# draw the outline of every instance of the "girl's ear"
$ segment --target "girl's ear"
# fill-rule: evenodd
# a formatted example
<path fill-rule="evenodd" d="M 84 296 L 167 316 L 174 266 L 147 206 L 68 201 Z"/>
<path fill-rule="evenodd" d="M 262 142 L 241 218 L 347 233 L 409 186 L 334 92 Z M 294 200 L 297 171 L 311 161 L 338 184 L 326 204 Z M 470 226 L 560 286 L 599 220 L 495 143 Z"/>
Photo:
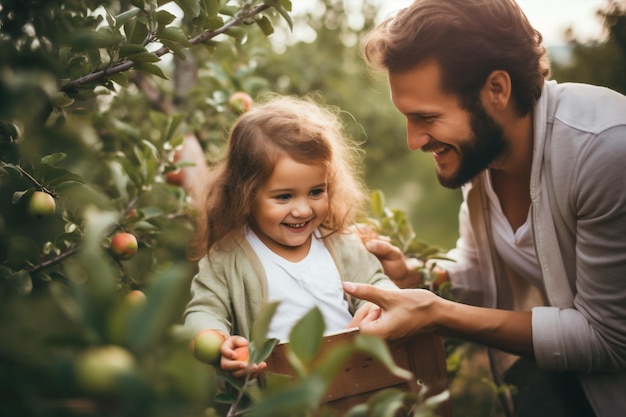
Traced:
<path fill-rule="evenodd" d="M 510 76 L 508 72 L 503 70 L 495 70 L 488 76 L 481 92 L 484 104 L 496 110 L 503 110 L 509 105 L 512 93 L 512 88 Z"/>

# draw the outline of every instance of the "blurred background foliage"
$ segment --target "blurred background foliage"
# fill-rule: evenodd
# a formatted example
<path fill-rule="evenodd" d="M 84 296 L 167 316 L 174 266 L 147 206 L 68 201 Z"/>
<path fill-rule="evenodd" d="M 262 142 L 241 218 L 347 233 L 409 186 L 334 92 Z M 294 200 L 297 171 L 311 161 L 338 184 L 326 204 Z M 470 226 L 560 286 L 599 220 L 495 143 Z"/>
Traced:
<path fill-rule="evenodd" d="M 239 112 L 228 101 L 234 92 L 243 91 L 256 100 L 268 93 L 315 94 L 322 102 L 341 107 L 348 132 L 363 145 L 365 182 L 372 189 L 384 190 L 388 206 L 406 213 L 418 239 L 447 249 L 455 245 L 460 192 L 443 189 L 436 181 L 430 156 L 406 149 L 403 117 L 392 107 L 384 77 L 369 74 L 359 54 L 359 40 L 381 18 L 377 1 L 318 0 L 308 2 L 305 11 L 292 14 L 290 0 L 244 1 L 218 0 L 0 0 L 0 259 L 0 415 L 206 415 L 218 389 L 215 368 L 200 364 L 188 354 L 189 335 L 179 325 L 195 264 L 187 259 L 188 243 L 193 234 L 193 187 L 168 176 L 181 168 L 192 177 L 196 172 L 180 153 L 186 138 L 191 137 L 201 150 L 193 155 L 211 163 L 220 156 L 228 128 Z M 568 60 L 553 60 L 553 78 L 562 81 L 582 81 L 626 91 L 626 3 L 609 0 L 601 12 L 609 37 L 588 44 L 577 41 L 575 29 L 567 30 Z M 480 347 L 465 345 L 450 358 L 453 404 L 465 416 L 499 415 L 495 392 L 483 381 L 485 366 L 471 353 Z M 100 347 L 119 346 L 131 356 L 116 396 L 88 393 L 76 373 L 86 351 L 120 359 L 120 353 Z M 130 260 L 113 256 L 108 245 L 117 232 L 129 232 L 138 238 L 138 251 Z M 34 217 L 28 214 L 29 199 L 35 191 L 44 191 L 55 198 L 54 215 Z M 146 294 L 146 302 L 135 303 L 127 297 L 135 289 Z"/>

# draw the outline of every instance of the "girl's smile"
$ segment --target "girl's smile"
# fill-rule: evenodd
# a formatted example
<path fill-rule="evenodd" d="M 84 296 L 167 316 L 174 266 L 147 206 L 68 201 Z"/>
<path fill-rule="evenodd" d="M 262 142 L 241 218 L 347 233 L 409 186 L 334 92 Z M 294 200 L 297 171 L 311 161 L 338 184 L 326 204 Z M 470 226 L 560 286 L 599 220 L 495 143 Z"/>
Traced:
<path fill-rule="evenodd" d="M 327 184 L 328 169 L 322 164 L 304 164 L 296 161 L 288 156 L 283 156 L 276 163 L 272 174 L 268 180 L 259 190 L 253 205 L 250 225 L 257 235 L 271 250 L 289 260 L 294 261 L 300 260 L 307 255 L 310 245 L 310 238 L 313 233 L 322 223 L 326 217 L 329 207 Z"/>

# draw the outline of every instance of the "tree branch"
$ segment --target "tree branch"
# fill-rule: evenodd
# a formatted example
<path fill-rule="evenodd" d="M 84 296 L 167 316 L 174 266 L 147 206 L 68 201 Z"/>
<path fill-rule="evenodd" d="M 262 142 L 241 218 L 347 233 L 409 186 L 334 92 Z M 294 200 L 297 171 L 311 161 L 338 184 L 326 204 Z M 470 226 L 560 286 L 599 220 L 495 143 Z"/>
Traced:
<path fill-rule="evenodd" d="M 191 46 L 195 46 L 226 32 L 229 29 L 240 24 L 244 21 L 265 10 L 271 7 L 270 5 L 263 3 L 247 10 L 243 9 L 233 17 L 234 18 L 216 30 L 208 30 L 190 39 Z M 134 67 L 135 62 L 131 60 L 126 60 L 118 64 L 105 69 L 88 74 L 71 81 L 61 87 L 60 91 L 70 91 L 88 83 L 98 80 L 107 76 L 126 71 Z M 154 52 L 158 58 L 172 51 L 168 47 L 163 46 Z"/>

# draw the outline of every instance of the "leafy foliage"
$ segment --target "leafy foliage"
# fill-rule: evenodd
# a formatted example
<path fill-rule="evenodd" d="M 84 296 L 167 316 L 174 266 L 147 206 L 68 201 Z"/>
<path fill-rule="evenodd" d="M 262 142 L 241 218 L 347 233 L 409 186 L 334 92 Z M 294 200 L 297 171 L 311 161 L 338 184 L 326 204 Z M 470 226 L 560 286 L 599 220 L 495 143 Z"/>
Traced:
<path fill-rule="evenodd" d="M 0 6 L 0 173 L 0 389 L 3 408 L 0 415 L 211 415 L 277 415 L 278 410 L 304 413 L 315 408 L 342 360 L 356 349 L 368 349 L 382 358 L 385 353 L 379 342 L 364 341 L 335 352 L 323 366 L 312 369 L 323 327 L 319 314 L 311 313 L 293 333 L 293 359 L 302 369 L 302 382 L 283 392 L 264 393 L 196 361 L 188 350 L 191 335 L 179 323 L 196 266 L 187 258 L 187 245 L 193 233 L 194 200 L 188 189 L 168 182 L 167 174 L 194 163 L 176 158 L 188 135 L 196 137 L 209 163 L 220 156 L 225 127 L 238 115 L 228 104 L 228 97 L 237 90 L 255 93 L 268 88 L 268 80 L 254 74 L 255 61 L 270 49 L 261 39 L 272 33 L 279 22 L 292 26 L 290 0 L 245 1 L 213 0 L 116 0 L 28 1 L 3 0 Z M 251 361 L 261 361 L 271 352 L 277 341 L 264 339 L 272 309 L 254 324 Z M 117 258 L 110 249 L 112 235 L 121 231 L 134 234 L 140 247 L 131 259 Z M 26 207 L 36 190 L 54 197 L 54 214 L 36 219 L 26 214 Z"/>

